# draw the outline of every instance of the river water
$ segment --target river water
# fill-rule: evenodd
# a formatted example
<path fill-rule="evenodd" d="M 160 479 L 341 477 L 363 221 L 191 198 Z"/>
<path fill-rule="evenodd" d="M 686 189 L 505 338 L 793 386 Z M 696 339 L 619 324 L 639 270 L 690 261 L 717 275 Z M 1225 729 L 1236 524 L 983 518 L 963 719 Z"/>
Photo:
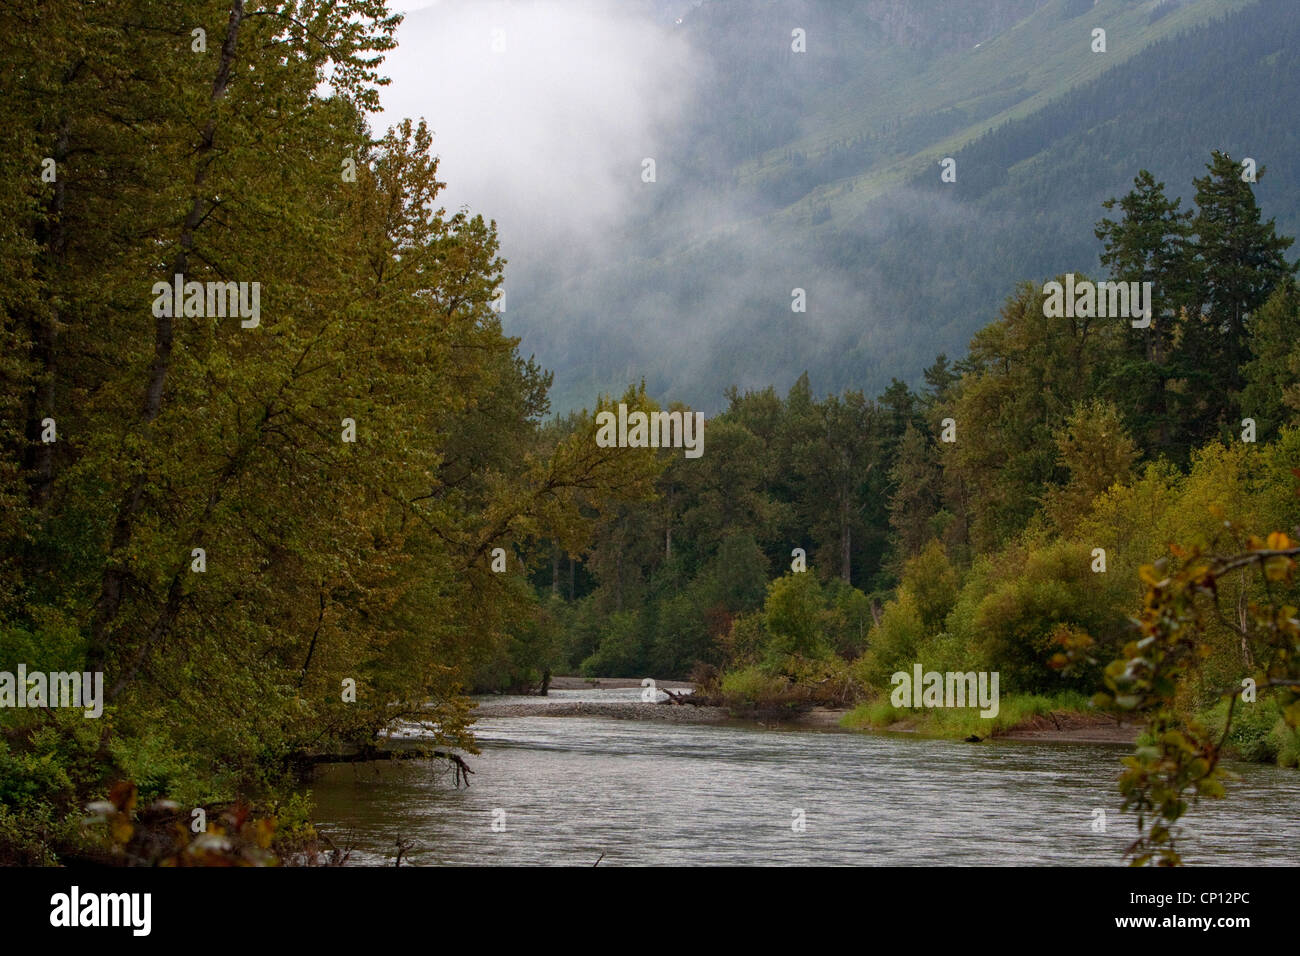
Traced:
<path fill-rule="evenodd" d="M 403 861 L 419 865 L 524 864 L 600 865 L 704 864 L 953 865 L 1121 864 L 1123 848 L 1136 835 L 1132 817 L 1120 814 L 1115 781 L 1125 748 L 1107 745 L 985 741 L 979 744 L 919 739 L 904 735 L 773 729 L 751 724 L 708 725 L 604 717 L 486 717 L 475 725 L 482 754 L 467 758 L 475 772 L 470 788 L 455 789 L 437 764 L 409 762 L 331 766 L 312 785 L 320 827 L 336 842 L 354 845 L 351 863 L 391 865 L 399 838 L 410 843 Z M 1239 763 L 1231 768 L 1243 776 L 1223 801 L 1205 801 L 1188 815 L 1187 863 L 1246 865 L 1294 864 L 1300 836 L 1300 772 Z M 552 692 L 563 700 L 637 700 L 637 690 Z M 1105 832 L 1096 832 L 1097 810 L 1105 810 Z"/>

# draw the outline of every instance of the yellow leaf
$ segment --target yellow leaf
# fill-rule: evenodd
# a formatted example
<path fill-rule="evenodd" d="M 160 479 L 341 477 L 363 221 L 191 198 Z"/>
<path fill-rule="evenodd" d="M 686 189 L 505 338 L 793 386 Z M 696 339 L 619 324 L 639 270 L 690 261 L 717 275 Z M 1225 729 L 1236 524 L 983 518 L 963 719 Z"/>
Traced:
<path fill-rule="evenodd" d="M 258 846 L 264 849 L 269 847 L 274 834 L 275 826 L 274 822 L 268 818 L 262 818 L 255 824 L 254 829 L 255 841 Z"/>
<path fill-rule="evenodd" d="M 1288 575 L 1294 563 L 1291 559 L 1283 556 L 1276 556 L 1269 559 L 1265 562 L 1265 569 L 1266 577 L 1271 581 L 1280 581 L 1285 579 Z"/>

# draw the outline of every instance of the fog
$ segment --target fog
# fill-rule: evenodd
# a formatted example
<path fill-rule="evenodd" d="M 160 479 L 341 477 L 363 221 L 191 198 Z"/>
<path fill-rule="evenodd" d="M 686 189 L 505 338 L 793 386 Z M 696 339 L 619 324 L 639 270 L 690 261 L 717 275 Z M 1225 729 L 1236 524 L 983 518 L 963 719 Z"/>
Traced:
<path fill-rule="evenodd" d="M 438 0 L 410 5 L 384 69 L 391 78 L 376 127 L 407 116 L 429 120 L 448 209 L 463 207 L 497 221 L 506 260 L 506 330 L 523 337 L 522 348 L 557 370 L 557 407 L 591 403 L 597 390 L 618 389 L 643 377 L 659 396 L 717 408 L 726 385 L 788 385 L 810 359 L 825 352 L 855 315 L 850 304 L 861 299 L 847 279 L 800 262 L 784 226 L 756 217 L 752 197 L 743 190 L 708 188 L 707 173 L 725 173 L 728 165 L 697 149 L 695 167 L 685 169 L 686 138 L 701 131 L 697 108 L 718 81 L 709 53 L 691 45 L 688 19 L 699 2 L 666 0 L 541 0 L 495 3 Z M 789 315 L 790 343 L 778 361 L 736 363 L 737 344 L 756 311 Z M 706 235 L 723 254 L 728 268 L 700 275 L 687 250 Z M 799 317 L 789 311 L 792 288 L 805 288 L 814 307 Z M 768 45 L 777 56 L 784 52 L 784 19 Z M 643 182 L 643 159 L 655 159 L 655 183 Z"/>
<path fill-rule="evenodd" d="M 723 407 L 725 387 L 786 389 L 806 369 L 817 394 L 852 386 L 879 391 L 895 376 L 915 381 L 937 351 L 960 352 L 974 324 L 974 312 L 954 321 L 953 277 L 942 274 L 945 234 L 980 215 L 961 203 L 894 183 L 866 208 L 828 174 L 829 196 L 790 159 L 789 146 L 828 122 L 815 112 L 828 86 L 869 76 L 873 84 L 888 79 L 863 45 L 883 43 L 867 10 L 819 2 L 700 7 L 700 0 L 435 0 L 409 3 L 383 70 L 393 82 L 381 92 L 385 113 L 372 121 L 377 131 L 405 116 L 429 121 L 448 210 L 463 207 L 497 221 L 506 260 L 504 329 L 521 337 L 521 350 L 556 372 L 552 407 L 561 412 L 644 379 L 653 395 L 713 412 Z M 878 253 L 903 235 L 928 237 L 906 263 L 878 261 Z M 768 152 L 784 154 L 781 175 L 740 175 L 743 164 Z M 807 26 L 810 54 L 791 55 L 790 25 Z M 807 312 L 791 312 L 791 292 L 806 290 Z M 641 179 L 646 157 L 655 160 L 655 182 Z M 948 289 L 947 303 L 926 301 L 931 289 Z M 814 210 L 825 212 L 826 225 L 810 220 Z M 995 263 L 986 282 L 1002 282 Z M 876 4 L 900 17 L 906 8 Z"/>
<path fill-rule="evenodd" d="M 447 208 L 465 207 L 497 221 L 506 257 L 526 270 L 540 253 L 576 255 L 598 248 L 629 214 L 638 197 L 642 158 L 661 156 L 677 121 L 692 99 L 704 69 L 667 17 L 655 15 L 656 5 L 615 0 L 545 0 L 495 3 L 470 0 L 427 0 L 393 6 L 407 14 L 397 33 L 399 47 L 388 55 L 384 69 L 393 81 L 383 92 L 384 125 L 405 116 L 426 118 L 433 132 Z"/>

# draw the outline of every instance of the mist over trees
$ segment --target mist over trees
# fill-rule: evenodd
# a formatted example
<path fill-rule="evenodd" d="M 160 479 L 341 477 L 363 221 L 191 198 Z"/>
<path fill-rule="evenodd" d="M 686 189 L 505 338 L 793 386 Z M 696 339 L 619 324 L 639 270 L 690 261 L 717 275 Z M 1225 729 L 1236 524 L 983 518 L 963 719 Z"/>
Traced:
<path fill-rule="evenodd" d="M 794 677 L 790 657 L 857 662 L 842 678 L 878 690 L 882 676 L 928 652 L 957 669 L 1001 669 L 1012 691 L 1046 692 L 1066 686 L 1047 664 L 1059 627 L 1085 631 L 1115 650 L 1126 640 L 1139 567 L 1162 556 L 1168 542 L 1211 544 L 1220 511 L 1244 527 L 1292 528 L 1300 517 L 1290 465 L 1295 462 L 1298 364 L 1295 264 L 1284 255 L 1294 242 L 1264 216 L 1238 163 L 1216 150 L 1195 182 L 1195 202 L 1183 211 L 1145 169 L 1126 196 L 1106 202 L 1095 231 L 1113 278 L 1154 282 L 1153 320 L 1147 329 L 1117 318 L 1045 318 L 1043 288 L 1023 282 L 955 364 L 941 354 L 925 372 L 926 387 L 915 391 L 897 380 L 875 399 L 854 390 L 817 399 L 804 375 L 783 397 L 773 389 L 727 391 L 727 408 L 709 421 L 709 453 L 696 463 L 668 453 L 655 500 L 631 506 L 598 528 L 585 584 L 572 592 L 558 586 L 568 636 L 564 664 L 598 675 L 712 676 L 719 671 L 762 663 L 773 673 Z M 817 638 L 794 636 L 785 607 L 803 578 L 799 619 L 821 621 Z M 1098 679 L 1096 670 L 1070 679 L 1081 689 Z"/>
<path fill-rule="evenodd" d="M 667 70 L 693 93 L 667 130 L 628 146 L 619 177 L 597 189 L 623 202 L 624 215 L 574 261 L 552 248 L 553 234 L 508 236 L 509 325 L 556 375 L 555 407 L 566 411 L 644 375 L 649 390 L 715 413 L 723 408 L 716 382 L 787 391 L 804 370 L 817 394 L 856 389 L 877 396 L 895 377 L 917 389 L 935 352 L 959 355 L 1017 280 L 1099 269 L 1097 244 L 1079 222 L 1092 222 L 1099 202 L 1124 192 L 1136 169 L 1150 169 L 1188 207 L 1205 153 L 1212 147 L 1271 167 L 1257 190 L 1287 236 L 1300 231 L 1300 151 L 1270 105 L 1297 92 L 1299 29 L 1286 1 L 1186 3 L 1152 22 L 1137 4 L 1112 3 L 1097 9 L 1110 31 L 1110 51 L 1086 57 L 1087 19 L 1055 1 L 1031 4 L 971 4 L 971 18 L 925 15 L 915 3 L 845 4 L 828 2 L 758 5 L 707 3 L 663 24 Z M 660 330 L 653 343 L 618 332 L 644 323 Z M 809 53 L 790 51 L 792 26 L 807 30 Z M 791 314 L 793 288 L 807 290 L 808 312 Z M 656 159 L 657 182 L 640 182 L 644 156 Z M 956 160 L 956 182 L 943 182 L 939 159 Z"/>

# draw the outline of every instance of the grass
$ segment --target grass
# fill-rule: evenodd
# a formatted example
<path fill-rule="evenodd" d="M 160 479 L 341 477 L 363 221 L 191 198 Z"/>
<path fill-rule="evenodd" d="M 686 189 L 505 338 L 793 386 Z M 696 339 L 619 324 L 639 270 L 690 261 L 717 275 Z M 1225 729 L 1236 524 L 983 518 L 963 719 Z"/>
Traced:
<path fill-rule="evenodd" d="M 1300 730 L 1293 730 L 1286 725 L 1278 699 L 1270 696 L 1255 702 L 1238 702 L 1235 711 L 1232 731 L 1227 740 L 1225 750 L 1229 756 L 1249 762 L 1273 764 L 1293 768 L 1300 765 Z M 1227 710 L 1227 701 L 1221 701 L 1213 707 L 1203 711 L 1196 716 L 1217 736 L 1222 734 Z"/>
<path fill-rule="evenodd" d="M 982 737 L 1008 732 L 1036 717 L 1063 712 L 1092 713 L 1087 696 L 1077 692 L 1065 691 L 1052 695 L 1012 694 L 1001 696 L 997 717 L 981 718 L 978 708 L 939 708 L 927 709 L 895 708 L 886 695 L 860 705 L 842 718 L 841 727 L 857 730 L 903 729 L 899 724 L 906 724 L 906 729 L 928 737 L 961 739 L 973 734 Z"/>

